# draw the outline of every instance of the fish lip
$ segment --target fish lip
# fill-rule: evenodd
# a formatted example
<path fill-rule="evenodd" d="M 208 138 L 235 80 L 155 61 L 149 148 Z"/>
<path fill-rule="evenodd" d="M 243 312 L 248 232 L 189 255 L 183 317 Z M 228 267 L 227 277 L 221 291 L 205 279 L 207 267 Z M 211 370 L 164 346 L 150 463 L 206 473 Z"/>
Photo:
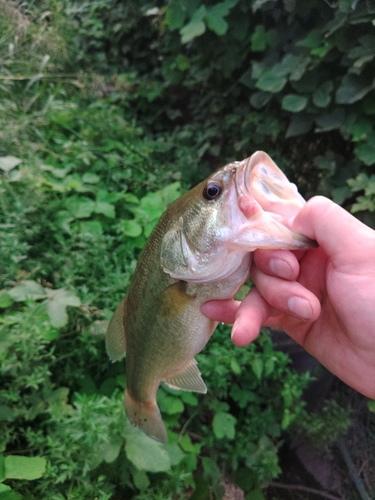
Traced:
<path fill-rule="evenodd" d="M 251 158 L 252 160 L 253 154 L 251 156 L 241 161 L 236 169 L 235 180 L 236 189 L 238 197 L 252 195 L 250 184 L 250 177 L 252 165 Z"/>

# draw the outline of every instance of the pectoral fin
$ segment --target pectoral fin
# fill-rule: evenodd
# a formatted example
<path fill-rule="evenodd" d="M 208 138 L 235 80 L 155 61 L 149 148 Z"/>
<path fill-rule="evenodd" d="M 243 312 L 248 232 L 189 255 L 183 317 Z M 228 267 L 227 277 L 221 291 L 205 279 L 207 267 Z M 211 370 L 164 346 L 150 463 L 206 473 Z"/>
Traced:
<path fill-rule="evenodd" d="M 124 321 L 125 317 L 125 313 L 126 297 L 121 301 L 112 317 L 107 330 L 106 337 L 106 347 L 108 355 L 113 363 L 119 359 L 125 354 L 126 350 L 126 343 Z"/>
<path fill-rule="evenodd" d="M 167 385 L 173 389 L 178 389 L 188 391 L 193 391 L 203 393 L 207 393 L 207 387 L 203 381 L 200 373 L 195 359 L 193 359 L 188 365 L 184 367 L 184 369 L 172 376 L 164 380 Z"/>

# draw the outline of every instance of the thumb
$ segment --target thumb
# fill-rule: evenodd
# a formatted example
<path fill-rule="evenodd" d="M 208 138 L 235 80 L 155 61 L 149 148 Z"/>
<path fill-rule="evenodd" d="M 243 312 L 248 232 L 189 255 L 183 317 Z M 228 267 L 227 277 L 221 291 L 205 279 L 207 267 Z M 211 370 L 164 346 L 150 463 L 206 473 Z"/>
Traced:
<path fill-rule="evenodd" d="M 329 199 L 321 196 L 317 196 L 310 199 L 297 215 L 290 226 L 292 230 L 303 234 L 312 239 L 316 240 L 330 258 L 333 264 L 339 266 L 350 263 L 353 264 L 353 255 L 355 255 L 355 262 L 360 262 L 361 257 L 368 258 L 369 245 L 373 252 L 375 251 L 375 232 L 364 224 L 358 220 L 344 209 Z"/>

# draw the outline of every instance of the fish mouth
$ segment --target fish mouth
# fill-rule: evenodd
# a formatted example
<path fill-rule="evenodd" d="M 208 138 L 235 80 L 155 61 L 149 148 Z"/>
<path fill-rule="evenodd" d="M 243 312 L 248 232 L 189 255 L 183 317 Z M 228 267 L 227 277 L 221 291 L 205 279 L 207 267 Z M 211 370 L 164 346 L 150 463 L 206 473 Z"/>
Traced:
<path fill-rule="evenodd" d="M 248 221 L 245 238 L 257 248 L 278 249 L 288 249 L 292 250 L 313 248 L 317 246 L 316 242 L 299 233 L 294 232 L 287 227 L 286 222 L 290 219 L 294 218 L 306 202 L 298 191 L 296 186 L 288 180 L 286 176 L 266 153 L 262 151 L 257 151 L 248 158 L 242 161 L 237 169 L 235 178 L 239 209 Z"/>

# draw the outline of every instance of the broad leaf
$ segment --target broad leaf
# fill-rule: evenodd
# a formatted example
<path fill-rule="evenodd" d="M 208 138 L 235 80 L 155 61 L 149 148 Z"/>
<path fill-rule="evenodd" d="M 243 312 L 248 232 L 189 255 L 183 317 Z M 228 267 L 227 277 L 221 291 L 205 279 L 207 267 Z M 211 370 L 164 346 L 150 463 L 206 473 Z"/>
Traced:
<path fill-rule="evenodd" d="M 143 230 L 140 224 L 134 220 L 124 220 L 123 225 L 124 231 L 126 236 L 130 237 L 135 238 L 141 235 Z"/>
<path fill-rule="evenodd" d="M 236 418 L 232 415 L 228 413 L 222 412 L 218 412 L 220 413 L 215 414 L 212 425 L 214 434 L 216 438 L 220 439 L 225 438 L 234 439 L 235 435 L 235 430 Z"/>
<path fill-rule="evenodd" d="M 356 155 L 365 165 L 370 166 L 374 165 L 375 163 L 375 143 L 373 142 L 367 142 L 357 146 L 354 150 L 354 151 Z"/>
<path fill-rule="evenodd" d="M 78 307 L 80 304 L 80 299 L 74 294 L 68 290 L 63 288 L 56 290 L 51 290 L 47 289 L 48 296 L 47 307 L 47 313 L 50 319 L 52 325 L 58 328 L 62 328 L 67 324 L 68 320 L 68 315 L 66 310 L 67 306 Z"/>
<path fill-rule="evenodd" d="M 185 26 L 180 30 L 181 38 L 181 42 L 184 44 L 189 42 L 195 38 L 203 34 L 206 30 L 206 26 L 203 20 L 207 13 L 205 6 L 202 5 L 194 14 L 192 20 Z"/>
<path fill-rule="evenodd" d="M 171 461 L 168 453 L 161 444 L 147 436 L 141 431 L 138 429 L 131 429 L 126 439 L 125 449 L 127 457 L 138 469 L 153 472 L 164 472 L 170 470 L 171 466 Z"/>
<path fill-rule="evenodd" d="M 261 90 L 269 92 L 276 93 L 280 92 L 284 87 L 287 81 L 286 77 L 272 70 L 269 70 L 262 74 L 256 83 L 256 87 Z"/>
<path fill-rule="evenodd" d="M 80 233 L 83 234 L 90 235 L 97 239 L 101 237 L 103 233 L 103 228 L 101 222 L 97 220 L 87 220 L 89 221 L 82 220 L 84 221 L 80 221 Z"/>
<path fill-rule="evenodd" d="M 91 216 L 95 209 L 96 205 L 94 201 L 87 197 L 81 196 L 82 197 L 76 196 L 71 196 L 66 200 L 65 205 L 67 209 L 71 214 L 73 216 L 78 219 L 83 218 L 87 218 Z"/>
<path fill-rule="evenodd" d="M 307 97 L 296 94 L 289 94 L 285 96 L 284 95 L 282 102 L 282 108 L 288 111 L 296 113 L 302 111 L 306 106 L 308 101 Z"/>
<path fill-rule="evenodd" d="M 35 300 L 47 297 L 46 296 L 46 290 L 41 285 L 36 282 L 32 280 L 26 280 L 23 284 L 16 286 L 7 292 L 9 296 L 13 298 L 17 302 L 24 301 L 30 299 Z"/>
<path fill-rule="evenodd" d="M 337 104 L 351 104 L 360 100 L 368 93 L 374 88 L 374 82 L 369 82 L 361 76 L 350 74 L 348 74 L 343 77 L 341 84 L 337 90 L 335 99 Z"/>
<path fill-rule="evenodd" d="M 15 479 L 32 480 L 40 478 L 43 476 L 46 470 L 47 460 L 43 457 L 29 457 L 13 455 L 8 455 L 10 456 L 5 457 L 5 477 L 8 479 Z"/>

